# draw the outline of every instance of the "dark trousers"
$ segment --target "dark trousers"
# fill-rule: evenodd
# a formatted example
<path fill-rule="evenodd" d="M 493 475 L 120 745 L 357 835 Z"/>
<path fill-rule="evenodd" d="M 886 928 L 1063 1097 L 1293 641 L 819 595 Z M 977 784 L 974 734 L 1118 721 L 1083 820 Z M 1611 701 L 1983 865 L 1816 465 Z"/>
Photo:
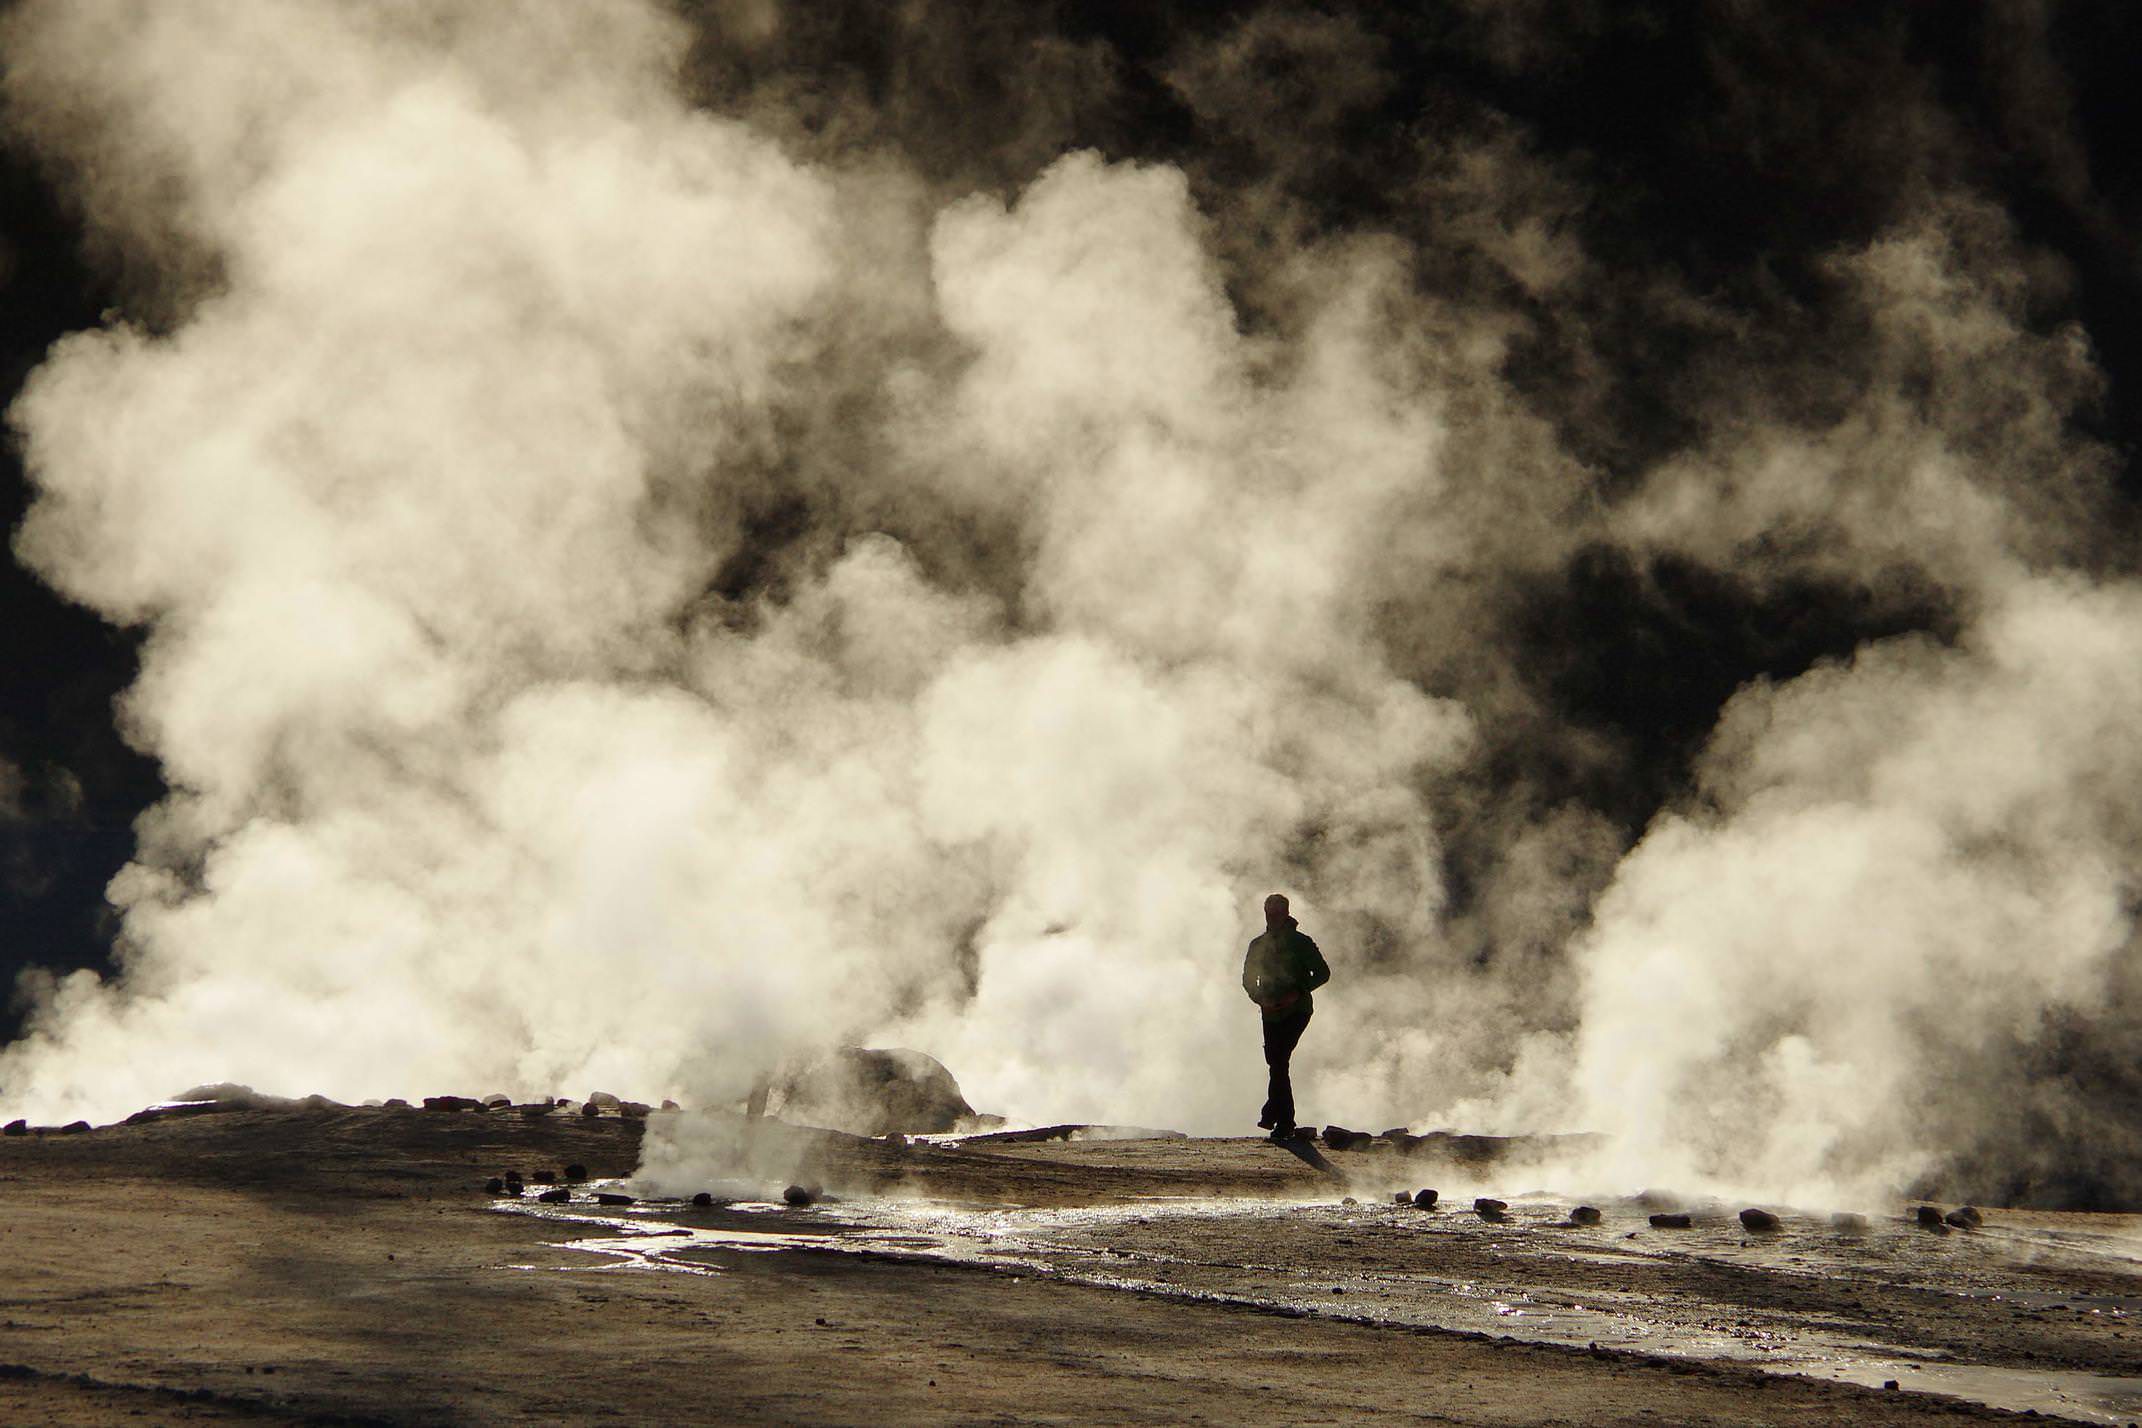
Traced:
<path fill-rule="evenodd" d="M 1268 1097 L 1260 1121 L 1280 1129 L 1294 1126 L 1295 1107 L 1290 1075 L 1291 1056 L 1310 1020 L 1313 1009 L 1305 997 L 1301 1006 L 1278 1018 L 1267 1018 L 1263 1020 L 1264 1054 L 1269 1071 Z"/>

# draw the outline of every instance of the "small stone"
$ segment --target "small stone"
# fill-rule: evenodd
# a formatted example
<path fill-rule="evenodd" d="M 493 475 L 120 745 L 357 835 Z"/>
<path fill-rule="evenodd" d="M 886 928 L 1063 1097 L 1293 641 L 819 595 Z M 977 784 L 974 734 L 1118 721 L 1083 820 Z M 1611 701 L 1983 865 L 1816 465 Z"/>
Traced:
<path fill-rule="evenodd" d="M 1869 1222 L 1865 1216 L 1848 1212 L 1839 1212 L 1831 1216 L 1830 1224 L 1833 1229 L 1845 1234 L 1858 1235 L 1866 1233 L 1869 1227 Z"/>
<path fill-rule="evenodd" d="M 628 1206 L 635 1203 L 634 1197 L 618 1193 L 602 1192 L 595 1196 L 596 1202 L 601 1205 L 608 1206 Z"/>
<path fill-rule="evenodd" d="M 702 1191 L 693 1195 L 690 1202 L 694 1207 L 707 1208 L 713 1206 L 713 1198 L 710 1192 Z"/>
<path fill-rule="evenodd" d="M 633 1101 L 624 1101 L 619 1104 L 618 1108 L 619 1114 L 625 1117 L 635 1119 L 644 1119 L 653 1109 L 649 1104 Z"/>
<path fill-rule="evenodd" d="M 6 1124 L 4 1128 L 0 1128 L 0 1133 L 9 1136 L 23 1136 L 28 1134 L 28 1127 L 25 1120 L 19 1118 Z"/>
<path fill-rule="evenodd" d="M 681 1109 L 679 1103 L 672 1099 L 664 1098 L 660 1104 L 660 1109 L 666 1111 L 677 1111 Z"/>
<path fill-rule="evenodd" d="M 1931 1205 L 1919 1205 L 1915 1211 L 1916 1221 L 1920 1226 L 1931 1229 L 1944 1229 L 1943 1213 L 1936 1207 Z"/>
<path fill-rule="evenodd" d="M 1688 1229 L 1692 1227 L 1692 1217 L 1686 1213 L 1655 1213 L 1649 1216 L 1649 1223 L 1653 1228 L 1664 1229 Z"/>
<path fill-rule="evenodd" d="M 1326 1147 L 1333 1150 L 1346 1150 L 1371 1140 L 1372 1136 L 1335 1125 L 1328 1125 L 1323 1129 L 1322 1137 Z"/>
<path fill-rule="evenodd" d="M 562 1188 L 541 1192 L 536 1198 L 543 1203 L 558 1204 L 569 1203 L 571 1199 L 570 1191 Z"/>
<path fill-rule="evenodd" d="M 1475 1211 L 1484 1215 L 1491 1212 L 1498 1213 L 1507 1211 L 1507 1203 L 1491 1197 L 1479 1197 L 1472 1203 Z"/>
<path fill-rule="evenodd" d="M 586 1167 L 578 1163 L 574 1163 L 566 1166 L 563 1172 L 563 1180 L 569 1184 L 581 1183 L 588 1179 L 588 1172 Z"/>
<path fill-rule="evenodd" d="M 1412 1202 L 1417 1208 L 1425 1210 L 1435 1208 L 1439 1199 L 1438 1190 L 1431 1188 L 1422 1188 L 1414 1193 L 1411 1198 Z"/>
<path fill-rule="evenodd" d="M 783 1191 L 783 1200 L 792 1207 L 804 1207 L 813 1203 L 822 1192 L 816 1187 L 808 1187 L 796 1184 L 792 1184 Z"/>
<path fill-rule="evenodd" d="M 1949 1212 L 1943 1217 L 1946 1224 L 1961 1229 L 1974 1230 L 1980 1227 L 1983 1221 L 1981 1213 L 1973 1206 L 1966 1205 Z"/>
<path fill-rule="evenodd" d="M 1884 1381 L 1882 1386 L 1885 1391 L 1898 1391 L 1900 1386 L 1898 1380 L 1892 1379 Z"/>
<path fill-rule="evenodd" d="M 1602 1214 L 1598 1208 L 1587 1205 L 1579 1205 L 1571 1210 L 1569 1217 L 1570 1223 L 1578 1225 L 1596 1225 L 1601 1222 Z"/>
<path fill-rule="evenodd" d="M 549 1101 L 520 1106 L 518 1110 L 522 1118 L 532 1121 L 547 1118 L 552 1114 L 555 1108 Z"/>
<path fill-rule="evenodd" d="M 1779 1220 L 1775 1214 L 1756 1207 L 1749 1207 L 1740 1211 L 1738 1217 L 1740 1222 L 1747 1231 L 1754 1233 L 1766 1233 L 1775 1232 L 1779 1227 Z"/>
<path fill-rule="evenodd" d="M 622 1103 L 618 1097 L 610 1093 L 601 1091 L 596 1091 L 591 1093 L 587 1099 L 587 1104 L 609 1109 L 618 1109 Z"/>
<path fill-rule="evenodd" d="M 482 1104 L 487 1109 L 492 1109 L 506 1107 L 512 1104 L 511 1098 L 503 1094 L 493 1093 L 482 1098 Z"/>
<path fill-rule="evenodd" d="M 91 1125 L 85 1120 L 77 1120 L 58 1127 L 58 1134 L 78 1134 L 85 1133 L 91 1130 Z"/>
<path fill-rule="evenodd" d="M 1348 1196 L 1342 1198 L 1341 1202 L 1342 1206 L 1350 1207 L 1358 1205 L 1358 1200 L 1354 1197 Z"/>
<path fill-rule="evenodd" d="M 495 1196 L 500 1195 L 504 1189 L 504 1181 L 498 1177 L 491 1177 L 485 1184 L 486 1193 Z"/>
<path fill-rule="evenodd" d="M 1413 1199 L 1411 1192 L 1401 1190 L 1393 1192 L 1393 1204 L 1404 1205 L 1412 1203 Z"/>
<path fill-rule="evenodd" d="M 582 1106 L 580 1114 L 585 1118 L 596 1118 L 602 1116 L 603 1108 L 591 1099 Z"/>
<path fill-rule="evenodd" d="M 410 1104 L 405 1098 L 391 1097 L 382 1102 L 383 1108 L 396 1109 L 405 1109 L 410 1108 Z"/>

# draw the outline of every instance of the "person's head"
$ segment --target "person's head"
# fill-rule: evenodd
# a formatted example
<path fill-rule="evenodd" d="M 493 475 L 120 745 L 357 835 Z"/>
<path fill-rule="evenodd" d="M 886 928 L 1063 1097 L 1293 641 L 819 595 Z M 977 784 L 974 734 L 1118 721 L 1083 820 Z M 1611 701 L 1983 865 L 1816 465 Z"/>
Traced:
<path fill-rule="evenodd" d="M 1263 911 L 1268 925 L 1277 925 L 1289 916 L 1289 900 L 1284 894 L 1273 893 L 1264 900 Z"/>

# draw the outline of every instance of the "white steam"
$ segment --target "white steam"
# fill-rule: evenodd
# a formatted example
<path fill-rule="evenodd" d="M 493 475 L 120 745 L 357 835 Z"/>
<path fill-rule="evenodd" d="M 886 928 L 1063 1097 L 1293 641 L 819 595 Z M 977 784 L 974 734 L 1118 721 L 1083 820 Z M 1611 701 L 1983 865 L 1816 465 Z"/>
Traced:
<path fill-rule="evenodd" d="M 39 491 L 16 552 L 64 594 L 150 634 L 125 725 L 172 785 L 111 895 L 124 914 L 123 975 L 49 987 L 26 1038 L 0 1054 L 0 1095 L 22 1115 L 111 1117 L 194 1082 L 338 1096 L 586 1090 L 731 1101 L 776 1062 L 845 1040 L 918 1046 L 946 1062 L 976 1106 L 1016 1116 L 1237 1129 L 1262 1095 L 1256 1023 L 1235 978 L 1262 894 L 1283 887 L 1337 971 L 1297 1063 L 1309 1106 L 1351 1123 L 1614 1131 L 1619 1176 L 1732 1176 L 1763 1192 L 1893 1186 L 1978 1132 L 2047 1008 L 2103 1009 L 2106 969 L 2131 951 L 2142 717 L 2142 593 L 2082 574 L 2098 459 L 2065 431 L 2097 380 L 2080 335 L 2027 332 L 1998 215 L 1954 203 L 1832 266 L 1865 325 L 1865 387 L 1824 425 L 1776 415 L 1758 374 L 1721 374 L 1705 443 L 1612 500 L 1497 375 L 1520 320 L 1477 295 L 1421 296 L 1401 242 L 1369 233 L 1291 244 L 1253 275 L 1263 321 L 1237 310 L 1211 226 L 1180 169 L 1063 154 L 1013 194 L 940 199 L 887 155 L 811 162 L 680 97 L 687 34 L 657 6 L 32 3 L 8 22 L 11 121 L 73 179 L 99 241 L 169 309 L 157 331 L 117 323 L 56 346 L 11 413 Z M 1487 757 L 1494 722 L 1555 720 L 1525 688 L 1502 593 L 1590 544 L 1690 560 L 1748 580 L 1921 581 L 1958 610 L 1954 643 L 1906 636 L 1729 703 L 1688 801 L 1657 818 L 1624 861 L 1613 825 L 1573 800 L 1532 808 Z M 1454 231 L 1540 300 L 1592 279 L 1552 182 L 1496 195 L 1506 144 L 1453 164 Z M 1442 814 L 1462 804 L 1495 849 L 1483 892 L 1451 911 Z"/>

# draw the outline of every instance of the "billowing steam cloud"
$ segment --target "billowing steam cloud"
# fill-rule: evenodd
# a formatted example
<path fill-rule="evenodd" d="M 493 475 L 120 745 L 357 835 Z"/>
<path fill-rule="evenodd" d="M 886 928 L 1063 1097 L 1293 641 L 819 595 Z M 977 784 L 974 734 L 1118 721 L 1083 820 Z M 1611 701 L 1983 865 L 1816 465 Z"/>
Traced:
<path fill-rule="evenodd" d="M 792 83 L 781 45 L 807 46 L 810 20 L 769 7 L 713 7 L 701 32 L 654 6 L 29 3 L 7 30 L 10 119 L 68 179 L 142 314 L 58 346 L 11 413 L 40 489 L 16 552 L 66 595 L 151 633 L 124 719 L 171 783 L 112 899 L 125 911 L 124 974 L 48 986 L 28 1036 L 0 1055 L 0 1096 L 29 1114 L 110 1116 L 197 1081 L 353 1097 L 457 1088 L 735 1099 L 770 1065 L 846 1039 L 923 1047 L 953 1066 L 974 1103 L 1018 1116 L 1239 1127 L 1262 1069 L 1234 972 L 1262 893 L 1284 887 L 1339 969 L 1298 1065 L 1337 1118 L 1614 1131 L 1629 1176 L 1732 1174 L 1763 1191 L 1886 1187 L 1949 1163 L 2027 1184 L 2077 1168 L 2142 1189 L 2142 1147 L 2107 1136 L 2089 1063 L 2142 1025 L 2121 985 L 2132 950 L 2142 602 L 2092 547 L 2105 461 L 2070 425 L 2100 387 L 2083 334 L 2030 320 L 2028 264 L 1997 209 L 1930 184 L 1873 238 L 1828 253 L 1825 305 L 1782 339 L 1661 278 L 1640 303 L 1709 343 L 1659 399 L 1690 437 L 1650 462 L 1613 449 L 1614 279 L 1580 239 L 1581 186 L 1503 123 L 1421 139 L 1411 220 L 1333 224 L 1303 194 L 1315 147 L 1387 97 L 1373 38 L 1351 21 L 1258 17 L 1164 67 L 1183 108 L 1223 136 L 1214 162 L 1075 148 L 1077 94 L 1111 94 L 1111 64 L 1071 41 L 1016 49 L 1046 82 L 987 164 L 918 140 L 909 112 Z M 1668 605 L 1657 571 L 1756 613 L 1819 605 L 1838 627 L 1684 734 L 1694 773 L 1665 777 L 1575 703 L 1657 673 L 1595 666 L 1597 631 Z M 1256 108 L 1272 50 L 1360 79 L 1294 123 Z M 1520 376 L 1528 364 L 1566 374 L 1550 411 Z"/>

